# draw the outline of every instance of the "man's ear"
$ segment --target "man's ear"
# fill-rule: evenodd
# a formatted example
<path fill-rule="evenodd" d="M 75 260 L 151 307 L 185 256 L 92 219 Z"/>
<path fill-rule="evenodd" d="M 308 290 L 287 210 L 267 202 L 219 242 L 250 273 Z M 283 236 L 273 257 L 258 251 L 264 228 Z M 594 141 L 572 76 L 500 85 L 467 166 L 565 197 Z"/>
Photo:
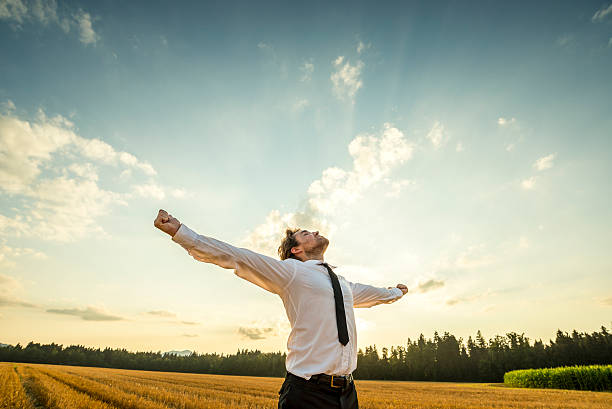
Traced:
<path fill-rule="evenodd" d="M 290 251 L 291 251 L 292 254 L 296 255 L 304 251 L 298 247 L 292 247 Z"/>

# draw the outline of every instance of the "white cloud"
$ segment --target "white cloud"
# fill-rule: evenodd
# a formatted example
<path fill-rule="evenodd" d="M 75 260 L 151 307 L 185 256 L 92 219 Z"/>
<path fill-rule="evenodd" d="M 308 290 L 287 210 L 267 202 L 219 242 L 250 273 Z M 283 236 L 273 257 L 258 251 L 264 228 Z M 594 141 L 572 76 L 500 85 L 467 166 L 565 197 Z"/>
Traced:
<path fill-rule="evenodd" d="M 273 48 L 271 46 L 264 42 L 259 42 L 257 46 L 260 49 L 264 50 L 268 50 L 273 51 Z"/>
<path fill-rule="evenodd" d="M 175 188 L 170 191 L 171 196 L 172 196 L 176 198 L 185 198 L 189 196 L 186 190 L 179 188 Z"/>
<path fill-rule="evenodd" d="M 514 150 L 515 146 L 515 144 L 514 143 L 510 143 L 506 145 L 505 150 L 509 152 Z"/>
<path fill-rule="evenodd" d="M 497 121 L 498 125 L 503 126 L 501 127 L 505 126 L 510 125 L 516 122 L 516 119 L 514 118 L 510 118 L 510 119 L 502 117 L 499 117 Z"/>
<path fill-rule="evenodd" d="M 298 113 L 302 111 L 311 104 L 309 102 L 307 99 L 298 99 L 292 106 L 292 111 Z"/>
<path fill-rule="evenodd" d="M 360 78 L 362 68 L 364 67 L 364 63 L 362 61 L 358 60 L 355 65 L 351 65 L 350 62 L 346 61 L 342 55 L 332 62 L 335 69 L 330 78 L 333 84 L 333 92 L 336 97 L 341 100 L 346 100 L 352 103 L 357 92 L 362 86 L 363 84 Z"/>
<path fill-rule="evenodd" d="M 352 168 L 347 170 L 336 167 L 331 167 L 324 170 L 320 178 L 312 182 L 308 189 L 308 199 L 304 210 L 282 214 L 277 210 L 270 211 L 265 222 L 249 232 L 244 241 L 246 247 L 271 255 L 275 255 L 279 241 L 286 227 L 300 227 L 310 229 L 317 229 L 332 235 L 336 226 L 331 222 L 338 209 L 342 209 L 358 200 L 366 190 L 380 182 L 393 183 L 388 177 L 394 169 L 412 157 L 413 151 L 413 144 L 407 141 L 402 132 L 389 124 L 385 124 L 380 135 L 364 134 L 357 135 L 349 144 L 348 149 L 353 161 Z M 407 184 L 400 182 L 399 187 Z"/>
<path fill-rule="evenodd" d="M 65 3 L 58 11 L 57 2 L 53 0 L 31 0 L 27 1 L 17 0 L 0 0 L 0 19 L 8 20 L 17 24 L 12 27 L 15 29 L 23 29 L 22 24 L 28 22 L 41 24 L 46 27 L 51 25 L 55 25 L 61 29 L 64 33 L 69 33 L 73 27 L 79 34 L 80 41 L 84 44 L 95 44 L 99 38 L 93 27 L 92 22 L 91 15 L 81 9 L 77 10 L 72 10 Z"/>
<path fill-rule="evenodd" d="M 76 175 L 86 179 L 95 181 L 99 179 L 96 167 L 90 163 L 74 163 L 69 165 L 68 169 Z"/>
<path fill-rule="evenodd" d="M 27 16 L 28 10 L 27 6 L 20 0 L 0 0 L 0 19 L 14 20 L 18 23 L 22 23 Z"/>
<path fill-rule="evenodd" d="M 98 217 L 108 213 L 114 205 L 126 205 L 129 194 L 111 191 L 100 187 L 97 164 L 140 170 L 144 174 L 151 175 L 156 173 L 151 165 L 126 152 L 118 152 L 110 144 L 98 139 L 88 139 L 77 135 L 73 123 L 61 116 L 49 118 L 41 109 L 35 120 L 23 119 L 12 114 L 0 115 L 0 192 L 10 195 L 15 203 L 12 215 L 0 213 L 0 235 L 35 236 L 48 240 L 71 241 L 92 233 L 105 235 L 104 229 L 95 222 Z"/>
<path fill-rule="evenodd" d="M 612 47 L 612 38 L 611 36 L 608 42 L 608 47 Z"/>
<path fill-rule="evenodd" d="M 137 185 L 133 186 L 134 191 L 140 196 L 144 197 L 153 198 L 159 200 L 164 199 L 166 195 L 163 188 L 156 183 L 152 181 L 145 184 Z"/>
<path fill-rule="evenodd" d="M 81 10 L 75 17 L 77 21 L 79 29 L 79 37 L 80 41 L 84 44 L 95 44 L 99 38 L 93 28 L 90 14 L 85 12 Z"/>
<path fill-rule="evenodd" d="M 405 179 L 403 180 L 393 181 L 389 179 L 385 179 L 385 182 L 389 185 L 389 189 L 385 195 L 388 197 L 398 197 L 403 190 L 408 187 L 412 187 L 416 186 L 416 182 L 409 180 Z"/>
<path fill-rule="evenodd" d="M 358 43 L 357 48 L 357 53 L 360 54 L 371 47 L 371 43 L 366 44 L 364 43 L 360 40 Z"/>
<path fill-rule="evenodd" d="M 518 248 L 523 249 L 525 249 L 529 247 L 529 241 L 527 237 L 522 236 L 519 238 L 518 247 Z"/>
<path fill-rule="evenodd" d="M 462 143 L 463 142 L 458 142 L 456 145 L 456 151 L 458 152 L 462 152 L 464 151 L 464 147 Z"/>
<path fill-rule="evenodd" d="M 1 108 L 0 114 L 8 115 L 9 114 L 13 112 L 16 108 L 15 104 L 10 100 L 8 100 L 0 104 L 0 110 Z"/>
<path fill-rule="evenodd" d="M 592 21 L 594 22 L 603 20 L 607 15 L 612 13 L 612 3 L 607 6 L 603 6 L 598 10 L 595 13 L 592 17 Z"/>
<path fill-rule="evenodd" d="M 11 259 L 28 256 L 38 259 L 45 259 L 48 257 L 45 253 L 29 248 L 10 247 L 6 244 L 6 240 L 2 239 L 2 243 L 0 246 L 0 265 L 11 267 L 13 267 L 17 264 Z"/>
<path fill-rule="evenodd" d="M 427 135 L 427 139 L 429 139 L 434 147 L 434 149 L 438 149 L 446 144 L 449 138 L 445 130 L 443 125 L 438 121 L 436 121 L 431 129 Z"/>
<path fill-rule="evenodd" d="M 556 43 L 559 47 L 567 47 L 571 46 L 576 43 L 575 42 L 575 38 L 573 34 L 565 34 L 557 38 Z"/>
<path fill-rule="evenodd" d="M 314 64 L 311 58 L 309 61 L 305 61 L 303 65 L 299 67 L 300 71 L 302 72 L 302 76 L 300 79 L 301 82 L 305 82 L 310 81 L 312 77 L 312 73 L 314 72 Z"/>
<path fill-rule="evenodd" d="M 531 177 L 527 179 L 526 179 L 521 182 L 521 187 L 526 190 L 531 190 L 535 187 L 536 179 L 535 177 Z"/>
<path fill-rule="evenodd" d="M 22 307 L 31 308 L 35 307 L 35 305 L 25 301 L 18 296 L 17 294 L 22 287 L 20 283 L 15 278 L 0 273 L 0 307 Z"/>
<path fill-rule="evenodd" d="M 533 166 L 535 168 L 539 171 L 540 171 L 552 168 L 554 164 L 553 161 L 556 155 L 555 153 L 537 159 Z"/>

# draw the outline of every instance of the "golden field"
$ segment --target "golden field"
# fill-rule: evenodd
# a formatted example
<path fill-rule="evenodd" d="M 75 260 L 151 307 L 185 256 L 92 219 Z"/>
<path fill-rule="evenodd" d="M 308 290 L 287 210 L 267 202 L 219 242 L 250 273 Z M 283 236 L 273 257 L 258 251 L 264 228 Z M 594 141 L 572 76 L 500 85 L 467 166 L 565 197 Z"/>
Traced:
<path fill-rule="evenodd" d="M 279 378 L 269 378 L 173 373 L 65 366 L 10 363 L 0 363 L 0 408 L 92 408 L 96 409 L 131 408 L 159 409 L 166 408 L 218 408 L 225 409 L 246 408 L 253 409 L 276 408 L 278 393 L 283 380 Z M 607 409 L 612 408 L 612 393 L 557 390 L 507 388 L 499 384 L 376 381 L 356 381 L 361 409 L 444 408 L 596 408 Z"/>

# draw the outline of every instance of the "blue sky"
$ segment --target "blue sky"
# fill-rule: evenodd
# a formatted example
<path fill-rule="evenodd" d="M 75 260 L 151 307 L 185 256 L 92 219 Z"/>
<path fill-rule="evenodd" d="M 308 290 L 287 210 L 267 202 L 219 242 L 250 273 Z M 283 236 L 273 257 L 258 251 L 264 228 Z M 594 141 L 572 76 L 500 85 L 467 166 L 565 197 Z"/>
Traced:
<path fill-rule="evenodd" d="M 0 299 L 1 343 L 54 342 L 146 350 L 188 349 L 231 353 L 240 347 L 283 351 L 289 327 L 279 299 L 219 268 L 197 262 L 151 225 L 158 209 L 163 208 L 200 233 L 272 255 L 285 224 L 320 230 L 332 240 L 326 257 L 349 279 L 382 286 L 406 283 L 411 292 L 398 303 L 358 311 L 359 346 L 402 344 L 409 338 L 444 330 L 466 338 L 480 329 L 486 337 L 513 331 L 548 340 L 557 329 L 591 331 L 611 324 L 611 185 L 612 5 L 608 2 L 468 2 L 309 3 L 302 5 L 238 2 L 56 2 L 0 0 Z"/>

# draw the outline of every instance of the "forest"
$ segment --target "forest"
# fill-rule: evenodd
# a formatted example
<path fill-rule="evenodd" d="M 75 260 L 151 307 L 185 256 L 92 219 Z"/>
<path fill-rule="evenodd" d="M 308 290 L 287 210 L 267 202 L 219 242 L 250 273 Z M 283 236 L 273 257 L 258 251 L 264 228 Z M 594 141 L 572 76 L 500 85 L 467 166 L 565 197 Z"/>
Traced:
<path fill-rule="evenodd" d="M 379 348 L 375 345 L 359 349 L 357 370 L 353 373 L 356 379 L 501 382 L 505 372 L 518 369 L 542 368 L 575 365 L 612 364 L 612 336 L 603 325 L 600 331 L 580 333 L 575 330 L 569 333 L 558 330 L 555 339 L 545 343 L 540 340 L 532 342 L 525 335 L 512 332 L 485 340 L 479 330 L 474 338 L 470 337 L 465 341 L 445 331 L 442 336 L 435 332 L 433 338 L 427 339 L 421 334 L 417 340 L 408 339 L 406 345 Z M 158 352 L 131 352 L 125 349 L 93 348 L 77 345 L 42 344 L 31 342 L 24 347 L 19 344 L 0 346 L 0 362 L 21 362 L 178 372 L 256 376 L 285 376 L 285 353 L 254 350 L 238 350 L 235 354 L 195 353 L 189 356 L 180 356 Z"/>

